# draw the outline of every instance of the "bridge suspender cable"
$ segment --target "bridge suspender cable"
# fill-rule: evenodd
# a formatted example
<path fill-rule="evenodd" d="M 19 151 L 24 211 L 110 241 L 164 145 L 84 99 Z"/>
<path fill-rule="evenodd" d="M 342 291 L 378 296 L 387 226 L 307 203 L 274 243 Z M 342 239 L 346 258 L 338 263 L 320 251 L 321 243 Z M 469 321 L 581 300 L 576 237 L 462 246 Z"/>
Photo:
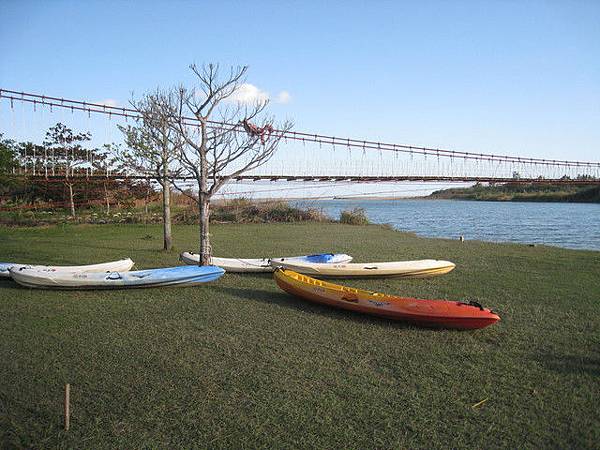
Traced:
<path fill-rule="evenodd" d="M 600 162 L 589 162 L 565 160 L 558 160 L 467 152 L 402 144 L 398 144 L 338 137 L 318 134 L 294 131 L 284 131 L 273 129 L 272 133 L 280 133 L 287 140 L 299 141 L 304 143 L 309 142 L 367 150 L 387 151 L 439 157 L 498 162 L 541 165 L 546 166 L 583 167 L 596 169 L 600 168 Z M 0 99 L 4 98 L 9 99 L 12 107 L 14 101 L 29 103 L 35 106 L 42 105 L 86 112 L 89 114 L 94 113 L 136 119 L 141 118 L 136 109 L 119 107 L 30 93 L 4 89 L 0 89 Z M 248 132 L 242 123 L 237 124 L 215 121 L 208 121 L 210 127 L 216 129 L 228 129 L 238 132 Z M 184 122 L 190 126 L 198 126 L 197 118 L 183 117 Z"/>

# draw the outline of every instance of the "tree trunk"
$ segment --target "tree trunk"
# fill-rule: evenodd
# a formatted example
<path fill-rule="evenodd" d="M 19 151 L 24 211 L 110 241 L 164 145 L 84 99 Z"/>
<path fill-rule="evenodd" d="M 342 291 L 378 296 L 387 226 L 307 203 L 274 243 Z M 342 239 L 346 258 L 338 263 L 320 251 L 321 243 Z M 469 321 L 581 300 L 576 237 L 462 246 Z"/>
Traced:
<path fill-rule="evenodd" d="M 162 181 L 163 193 L 163 226 L 164 246 L 164 250 L 170 251 L 172 248 L 171 216 L 170 205 L 170 186 L 168 181 L 165 176 Z"/>
<path fill-rule="evenodd" d="M 148 207 L 150 191 L 150 186 L 148 183 L 146 193 L 144 199 L 144 214 L 146 218 L 148 215 Z"/>
<path fill-rule="evenodd" d="M 107 185 L 108 184 L 104 183 L 105 198 L 106 204 L 106 214 L 109 215 L 110 211 L 110 204 L 108 192 Z"/>
<path fill-rule="evenodd" d="M 199 265 L 201 266 L 210 265 L 211 261 L 211 250 L 209 234 L 210 198 L 207 194 L 200 192 L 199 197 L 200 242 L 200 256 Z"/>
<path fill-rule="evenodd" d="M 211 265 L 211 252 L 209 229 L 210 203 L 210 196 L 208 188 L 208 173 L 207 150 L 206 145 L 207 139 L 206 122 L 201 120 L 201 130 L 202 138 L 201 149 L 199 154 L 200 160 L 200 176 L 198 180 L 199 211 L 200 233 L 200 253 L 199 266 Z"/>
<path fill-rule="evenodd" d="M 74 194 L 73 196 L 73 185 L 70 183 L 67 184 L 67 185 L 69 189 L 70 207 L 71 212 L 71 216 L 75 217 Z"/>

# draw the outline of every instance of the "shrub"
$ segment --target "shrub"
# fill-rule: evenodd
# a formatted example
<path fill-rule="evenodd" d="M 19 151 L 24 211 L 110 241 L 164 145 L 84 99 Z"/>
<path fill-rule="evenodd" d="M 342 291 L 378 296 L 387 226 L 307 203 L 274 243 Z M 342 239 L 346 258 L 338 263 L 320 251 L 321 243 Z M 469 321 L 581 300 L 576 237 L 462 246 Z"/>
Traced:
<path fill-rule="evenodd" d="M 341 212 L 340 217 L 340 223 L 348 224 L 353 225 L 366 225 L 370 223 L 368 217 L 367 217 L 364 209 L 358 207 L 351 210 L 345 210 Z"/>
<path fill-rule="evenodd" d="M 239 198 L 213 204 L 211 211 L 211 221 L 218 222 L 251 223 L 284 222 L 313 221 L 329 221 L 330 219 L 319 210 L 310 208 L 304 209 L 293 206 L 286 202 L 278 200 L 270 201 L 262 201 L 254 202 L 251 200 L 243 198 Z"/>
<path fill-rule="evenodd" d="M 285 201 L 274 201 L 262 203 L 260 207 L 259 218 L 264 222 L 290 222 L 309 221 L 322 222 L 331 220 L 321 211 L 314 208 L 301 208 L 291 205 Z"/>
<path fill-rule="evenodd" d="M 238 222 L 238 214 L 234 211 L 228 211 L 221 208 L 214 208 L 211 213 L 210 220 L 216 222 Z"/>

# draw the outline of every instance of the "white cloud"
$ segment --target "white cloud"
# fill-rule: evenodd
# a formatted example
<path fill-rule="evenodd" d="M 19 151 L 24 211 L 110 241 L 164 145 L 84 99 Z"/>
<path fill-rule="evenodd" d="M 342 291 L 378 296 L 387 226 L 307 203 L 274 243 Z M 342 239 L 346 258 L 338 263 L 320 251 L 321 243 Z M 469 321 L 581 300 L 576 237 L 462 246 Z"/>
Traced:
<path fill-rule="evenodd" d="M 95 102 L 94 103 L 112 107 L 117 107 L 118 105 L 118 104 L 117 100 L 111 99 L 106 99 L 102 100 Z"/>
<path fill-rule="evenodd" d="M 271 99 L 271 95 L 267 92 L 262 90 L 255 86 L 249 83 L 242 83 L 229 99 L 230 101 L 248 104 L 258 102 L 263 102 Z M 292 98 L 289 92 L 285 90 L 281 90 L 273 100 L 277 103 L 286 104 L 290 102 Z"/>
<path fill-rule="evenodd" d="M 261 90 L 257 87 L 249 83 L 242 83 L 239 87 L 233 94 L 230 98 L 233 101 L 241 103 L 246 103 L 263 102 L 270 99 L 269 93 Z"/>
<path fill-rule="evenodd" d="M 277 103 L 286 104 L 290 102 L 292 97 L 291 96 L 289 92 L 285 90 L 282 90 L 277 96 L 276 101 Z"/>

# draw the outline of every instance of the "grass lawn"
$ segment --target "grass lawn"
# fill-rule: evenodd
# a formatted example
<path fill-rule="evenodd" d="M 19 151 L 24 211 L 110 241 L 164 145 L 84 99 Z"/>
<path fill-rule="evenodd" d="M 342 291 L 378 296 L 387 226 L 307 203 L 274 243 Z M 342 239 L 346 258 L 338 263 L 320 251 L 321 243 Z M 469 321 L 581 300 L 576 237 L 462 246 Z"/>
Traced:
<path fill-rule="evenodd" d="M 356 261 L 399 260 L 429 258 L 449 259 L 457 263 L 456 271 L 438 278 L 415 280 L 345 280 L 340 283 L 379 291 L 428 298 L 471 299 L 498 310 L 503 321 L 483 330 L 466 332 L 423 329 L 310 304 L 279 291 L 269 275 L 226 275 L 220 280 L 202 287 L 90 292 L 37 291 L 18 287 L 10 281 L 0 281 L 0 445 L 6 447 L 57 448 L 237 448 L 496 448 L 597 448 L 600 442 L 600 252 L 418 238 L 377 226 L 349 226 L 337 224 L 213 225 L 213 248 L 219 256 L 258 257 L 333 251 L 354 255 Z M 177 225 L 174 229 L 176 251 L 163 253 L 160 226 L 125 225 L 67 226 L 44 228 L 0 228 L 0 260 L 38 263 L 87 264 L 131 256 L 139 268 L 178 265 L 177 251 L 196 249 L 197 227 Z M 71 383 L 71 431 L 62 431 L 62 396 L 64 383 Z"/>

